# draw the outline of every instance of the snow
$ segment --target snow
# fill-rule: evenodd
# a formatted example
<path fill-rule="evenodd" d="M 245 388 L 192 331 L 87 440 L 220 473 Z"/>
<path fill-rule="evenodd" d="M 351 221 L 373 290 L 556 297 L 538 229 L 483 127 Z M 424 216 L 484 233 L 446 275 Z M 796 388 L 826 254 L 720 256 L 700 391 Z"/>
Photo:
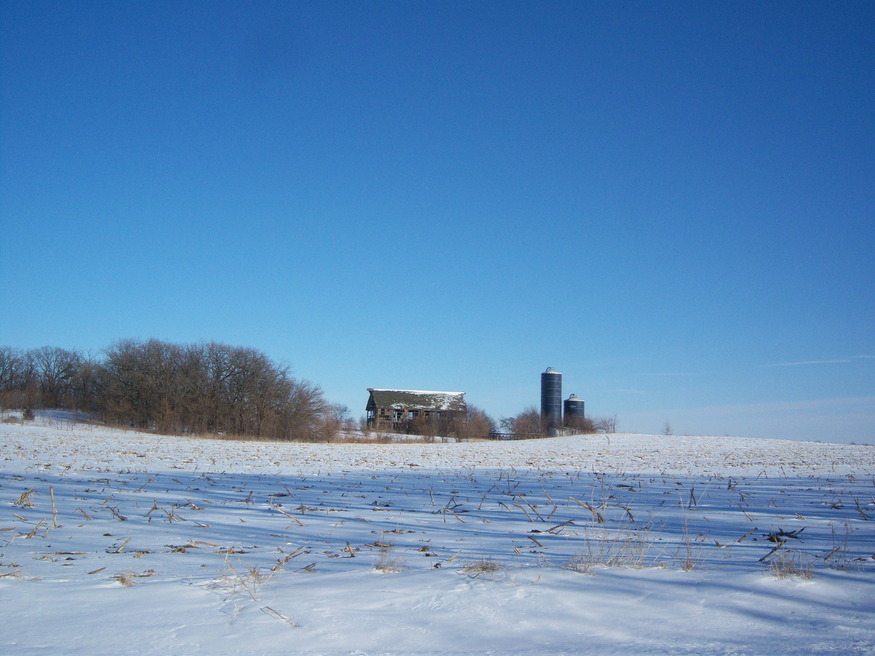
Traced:
<path fill-rule="evenodd" d="M 381 392 L 402 392 L 415 394 L 444 395 L 450 398 L 465 394 L 465 392 L 445 391 L 414 390 L 391 388 L 370 388 L 370 391 Z"/>
<path fill-rule="evenodd" d="M 231 441 L 154 435 L 55 420 L 0 425 L 0 654 L 433 654 L 871 654 L 875 652 L 875 453 L 872 446 L 737 438 L 618 435 L 581 436 L 496 443 L 306 444 Z M 769 534 L 786 541 L 773 555 Z M 769 565 L 780 561 L 786 576 L 776 577 Z"/>
<path fill-rule="evenodd" d="M 410 390 L 368 388 L 377 406 L 385 407 L 415 409 L 465 409 L 465 403 L 463 397 L 466 392 Z"/>

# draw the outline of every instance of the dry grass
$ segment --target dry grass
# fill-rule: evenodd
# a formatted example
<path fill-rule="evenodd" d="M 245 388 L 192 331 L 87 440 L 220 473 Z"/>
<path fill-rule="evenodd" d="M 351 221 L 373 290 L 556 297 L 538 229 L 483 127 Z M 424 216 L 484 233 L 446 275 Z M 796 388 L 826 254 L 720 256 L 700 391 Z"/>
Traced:
<path fill-rule="evenodd" d="M 157 573 L 153 570 L 149 569 L 139 573 L 130 571 L 118 574 L 112 577 L 115 580 L 125 587 L 131 587 L 136 584 L 136 579 L 141 578 L 147 578 L 155 575 Z"/>
<path fill-rule="evenodd" d="M 21 494 L 18 498 L 12 505 L 23 508 L 27 508 L 34 507 L 34 503 L 29 499 L 34 493 L 34 489 L 29 489 Z"/>
<path fill-rule="evenodd" d="M 567 561 L 565 568 L 582 573 L 589 573 L 594 567 L 616 567 L 640 569 L 650 566 L 654 560 L 650 553 L 653 545 L 647 526 L 637 529 L 624 529 L 611 533 L 601 530 L 585 536 L 584 541 L 585 548 Z"/>
<path fill-rule="evenodd" d="M 685 515 L 683 525 L 683 531 L 681 551 L 679 557 L 681 568 L 684 572 L 689 572 L 696 568 L 699 563 L 697 551 L 694 546 L 694 542 L 690 535 L 688 521 Z"/>
<path fill-rule="evenodd" d="M 863 557 L 854 557 L 851 553 L 849 545 L 849 541 L 853 531 L 849 522 L 846 521 L 841 524 L 841 528 L 837 527 L 834 523 L 831 526 L 831 539 L 832 547 L 828 553 L 823 557 L 824 564 L 831 569 L 846 571 L 854 571 L 859 570 L 866 559 Z M 875 561 L 875 553 L 870 557 Z"/>
<path fill-rule="evenodd" d="M 777 552 L 773 558 L 769 561 L 769 570 L 775 578 L 797 577 L 808 580 L 813 578 L 814 574 L 812 565 L 810 561 L 804 558 L 802 553 L 797 551 L 787 549 Z"/>
<path fill-rule="evenodd" d="M 393 551 L 394 547 L 392 544 L 381 544 L 379 548 L 380 555 L 374 567 L 379 571 L 387 574 L 392 573 L 397 573 L 405 570 L 407 566 L 403 559 L 397 556 Z"/>
<path fill-rule="evenodd" d="M 254 601 L 258 600 L 259 589 L 270 581 L 274 575 L 282 569 L 288 560 L 280 558 L 275 566 L 264 571 L 257 566 L 247 564 L 240 559 L 236 568 L 228 556 L 237 553 L 232 548 L 228 550 L 220 550 L 216 553 L 224 553 L 226 570 L 224 576 L 214 582 L 215 586 L 229 589 L 233 593 L 245 593 Z M 294 555 L 299 555 L 299 552 Z"/>
<path fill-rule="evenodd" d="M 504 570 L 504 566 L 497 562 L 490 559 L 485 559 L 470 562 L 462 566 L 461 571 L 470 577 L 475 578 L 484 575 L 489 575 L 496 574 Z"/>

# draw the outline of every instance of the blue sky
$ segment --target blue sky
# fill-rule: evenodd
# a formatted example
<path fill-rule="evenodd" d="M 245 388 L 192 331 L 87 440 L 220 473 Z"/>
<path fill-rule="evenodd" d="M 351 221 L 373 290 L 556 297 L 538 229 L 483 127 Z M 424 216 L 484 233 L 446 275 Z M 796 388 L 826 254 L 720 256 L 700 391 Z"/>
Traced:
<path fill-rule="evenodd" d="M 564 374 L 564 397 L 576 392 L 592 415 L 616 415 L 622 431 L 691 433 L 875 442 L 875 4 L 868 2 L 3 2 L 0 18 L 0 344 L 26 349 L 47 345 L 97 352 L 123 337 L 184 342 L 214 341 L 257 348 L 362 415 L 369 387 L 458 390 L 496 418 L 539 404 L 539 373 L 550 365 Z"/>

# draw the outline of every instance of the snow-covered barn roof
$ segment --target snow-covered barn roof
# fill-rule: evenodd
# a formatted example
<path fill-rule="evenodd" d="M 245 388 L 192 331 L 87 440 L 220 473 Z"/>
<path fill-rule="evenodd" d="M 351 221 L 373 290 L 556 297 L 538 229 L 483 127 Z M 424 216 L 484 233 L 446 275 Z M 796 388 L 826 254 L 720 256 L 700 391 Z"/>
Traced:
<path fill-rule="evenodd" d="M 368 410 L 380 407 L 411 410 L 466 411 L 467 407 L 464 398 L 464 392 L 430 391 L 408 390 L 380 389 L 368 388 L 370 395 L 368 403 Z"/>

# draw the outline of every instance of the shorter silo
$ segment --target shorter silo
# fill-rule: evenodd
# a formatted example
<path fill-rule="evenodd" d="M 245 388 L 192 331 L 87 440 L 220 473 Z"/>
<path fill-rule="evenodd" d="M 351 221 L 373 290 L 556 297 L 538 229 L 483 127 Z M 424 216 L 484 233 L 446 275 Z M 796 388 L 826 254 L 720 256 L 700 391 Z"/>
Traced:
<path fill-rule="evenodd" d="M 564 425 L 572 428 L 581 423 L 585 416 L 585 403 L 583 399 L 578 398 L 575 394 L 571 394 L 569 398 L 565 400 L 563 404 L 564 408 Z"/>

